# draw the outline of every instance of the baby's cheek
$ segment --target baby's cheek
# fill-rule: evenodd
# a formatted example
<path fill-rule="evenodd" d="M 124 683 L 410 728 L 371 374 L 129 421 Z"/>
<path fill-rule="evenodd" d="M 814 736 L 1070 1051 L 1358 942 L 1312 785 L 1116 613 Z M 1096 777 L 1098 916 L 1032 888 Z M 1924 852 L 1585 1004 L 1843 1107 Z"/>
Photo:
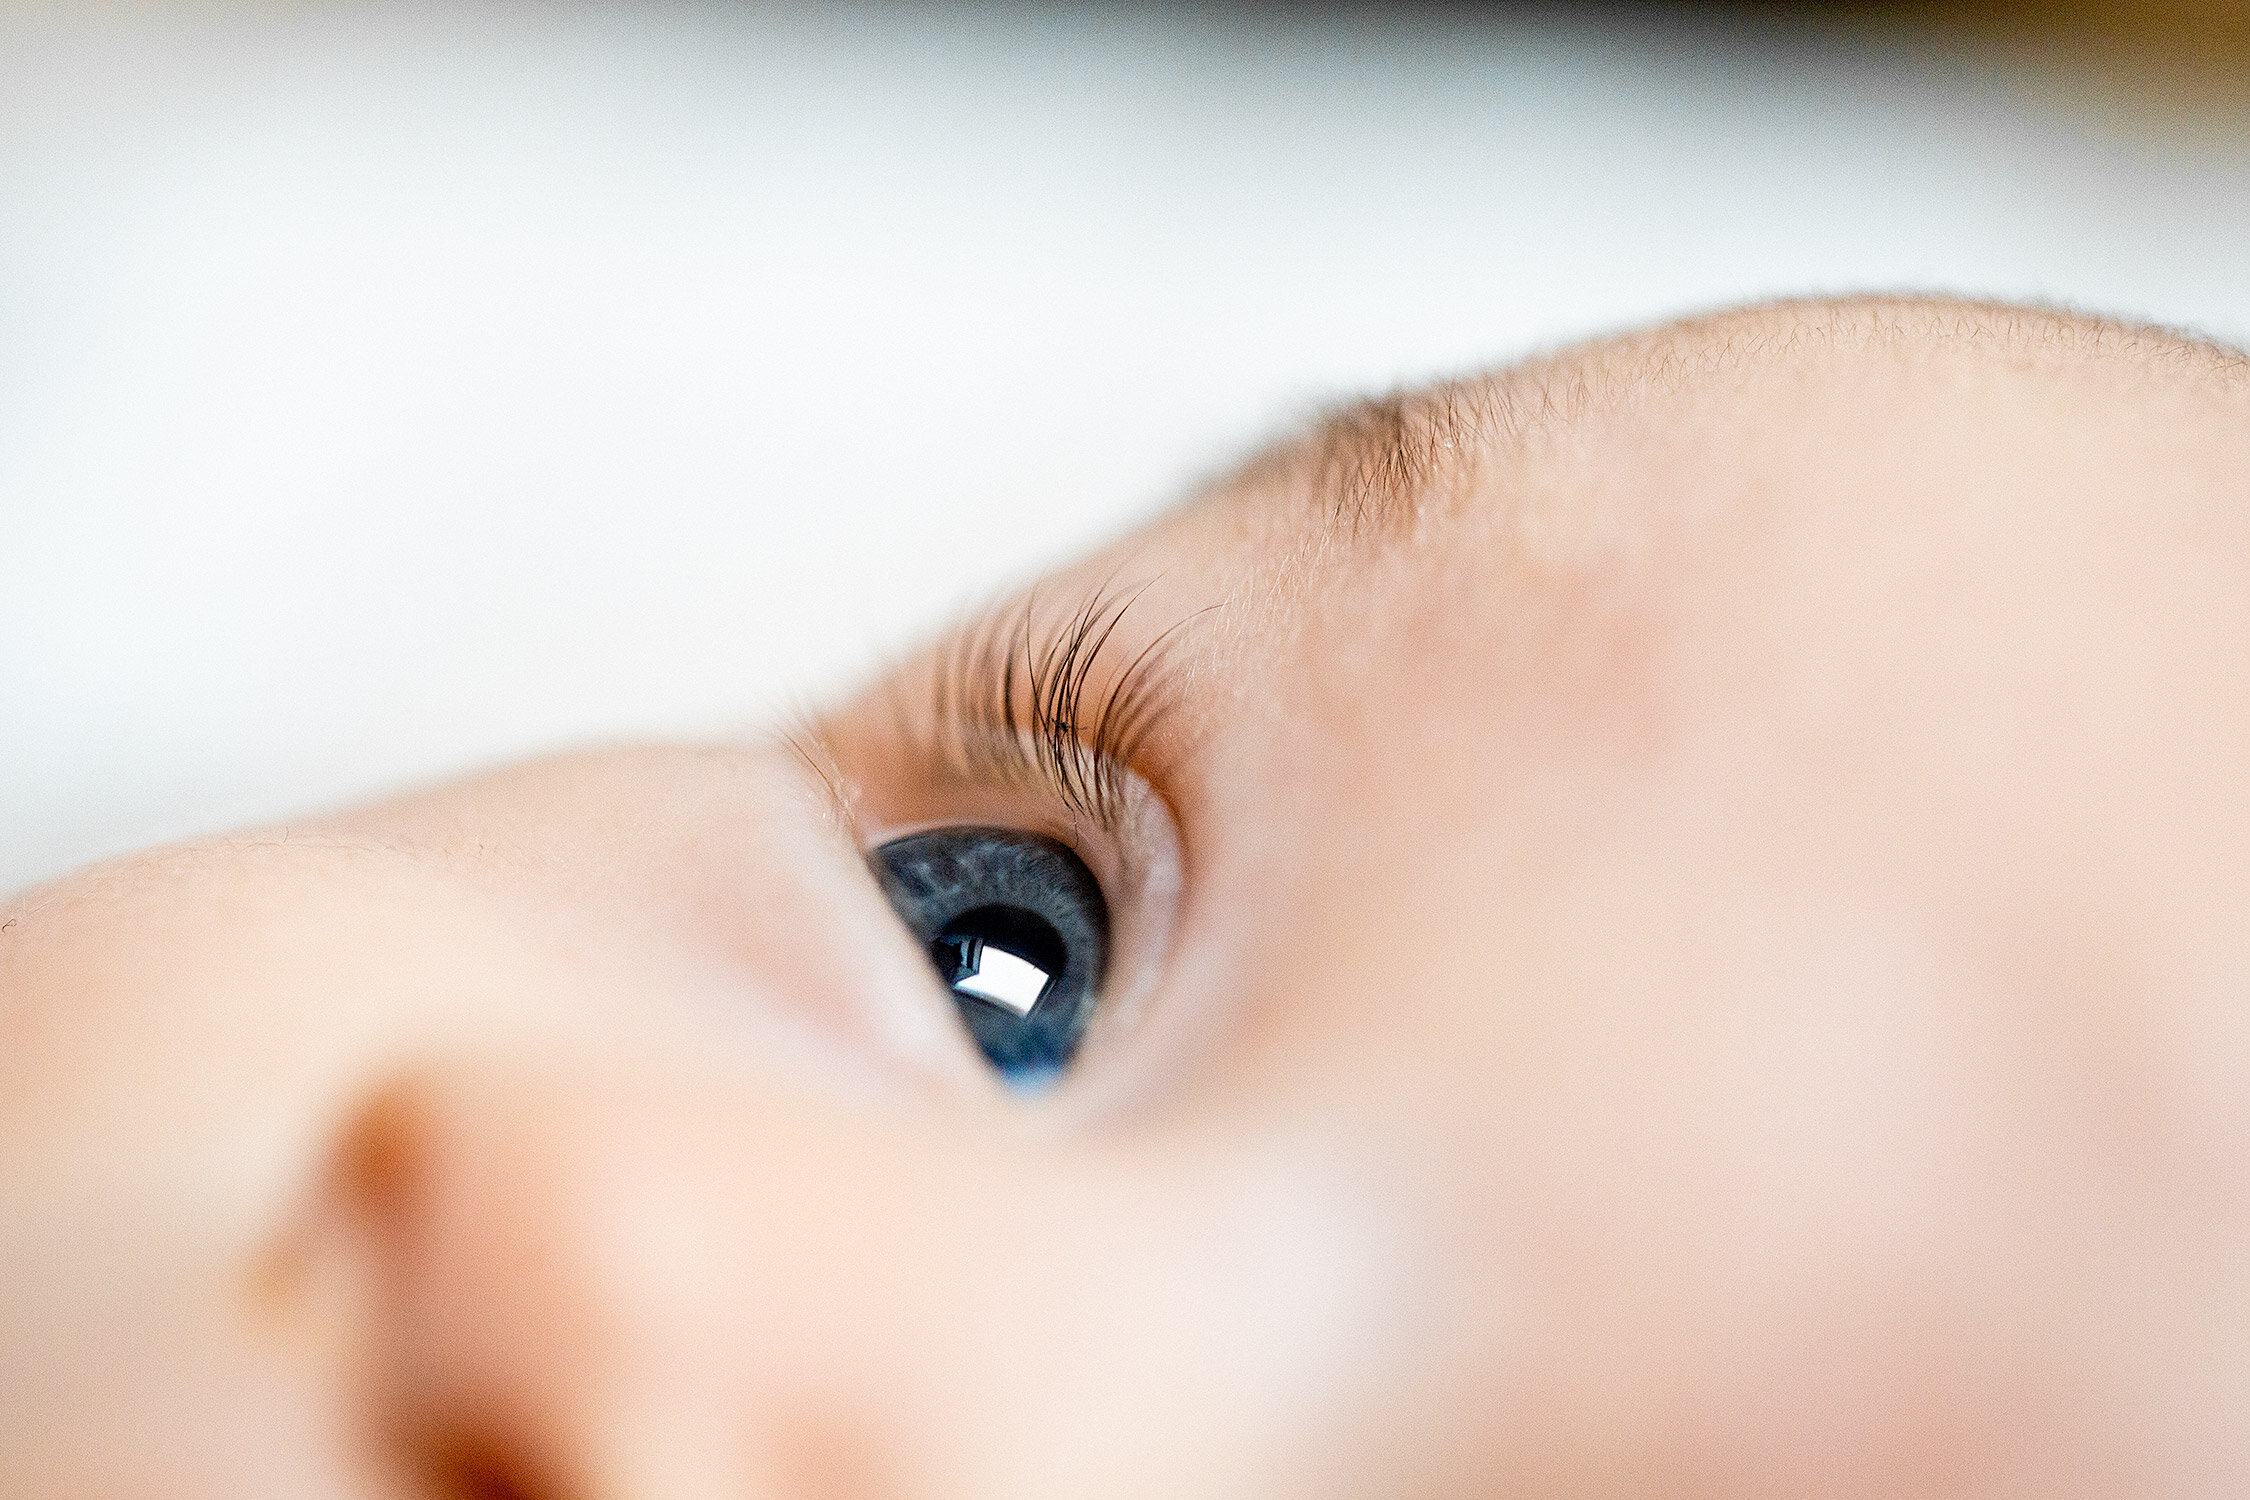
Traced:
<path fill-rule="evenodd" d="M 1413 1293 L 1393 1315 L 1419 1336 L 1398 1377 L 1429 1417 L 1425 1453 L 1450 1451 L 1475 1492 L 1971 1493 L 1997 1476 L 2049 1495 L 2149 1489 L 2156 1346 L 2119 1332 L 2175 1325 L 2184 1303 L 2161 1191 L 2120 1179 L 2083 1150 L 2084 1131 L 2106 1129 L 2081 1081 L 2052 1073 L 2026 1042 L 2019 996 L 1999 994 L 1912 905 L 1851 870 L 1780 872 L 1765 847 L 1730 847 L 1709 824 L 1643 802 L 1627 817 L 1582 822 L 1579 845 L 1511 863 L 1506 840 L 1426 828 L 1412 858 L 1367 839 L 1348 851 L 1361 878 L 1308 880 L 1291 891 L 1297 940 L 1245 968 L 1253 1027 L 1229 1059 L 1236 1088 L 1266 1118 L 1319 1117 L 1393 1188 L 1415 1246 Z"/>
<path fill-rule="evenodd" d="M 1515 1149 L 1539 1353 L 1562 1377 L 1529 1399 L 1584 1438 L 1573 1460 L 1599 1474 L 1609 1436 L 1585 1414 L 1607 1412 L 1694 1485 L 1716 1493 L 2129 1493 L 2161 1488 L 2150 1411 L 2162 1349 L 2136 1332 L 2176 1323 L 2181 1292 L 2162 1203 L 2097 1171 L 2057 1133 L 2055 1080 L 2032 1077 L 1987 996 L 1914 927 L 1768 890 L 1729 943 L 1662 943 L 1668 962 L 1613 991 L 1568 1029 L 1572 1062 L 1529 1086 Z M 1667 1006 L 1623 1004 L 1634 994 L 1668 994 Z M 1638 966 L 1626 957 L 1610 973 L 1627 981 Z M 1632 1016 L 1646 1035 L 1623 1040 Z"/>

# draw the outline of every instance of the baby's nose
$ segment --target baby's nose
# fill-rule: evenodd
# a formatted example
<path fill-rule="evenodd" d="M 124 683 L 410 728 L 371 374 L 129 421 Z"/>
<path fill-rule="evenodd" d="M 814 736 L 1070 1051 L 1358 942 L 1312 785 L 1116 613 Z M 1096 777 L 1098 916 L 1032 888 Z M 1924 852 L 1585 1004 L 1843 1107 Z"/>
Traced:
<path fill-rule="evenodd" d="M 1379 1260 L 1342 1200 L 1281 1157 L 1210 1153 L 1163 1141 L 1104 1151 L 948 1141 L 924 1122 L 843 1117 L 814 1104 L 663 1077 L 459 1065 L 387 1088 L 358 1120 L 345 1153 L 339 1192 L 370 1271 L 365 1369 L 380 1432 L 421 1476 L 461 1494 L 540 1500 L 690 1500 L 694 1497 L 1234 1496 L 1329 1493 L 1339 1477 L 1335 1452 Z"/>

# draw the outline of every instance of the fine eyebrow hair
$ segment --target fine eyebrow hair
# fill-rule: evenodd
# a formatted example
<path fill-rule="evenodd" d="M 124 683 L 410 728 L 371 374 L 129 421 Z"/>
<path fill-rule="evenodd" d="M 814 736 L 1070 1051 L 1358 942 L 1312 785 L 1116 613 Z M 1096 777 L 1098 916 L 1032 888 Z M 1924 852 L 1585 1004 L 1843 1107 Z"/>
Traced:
<path fill-rule="evenodd" d="M 2159 378 L 2207 384 L 2240 401 L 2250 389 L 2250 356 L 2194 333 L 2096 317 L 2062 309 L 1945 299 L 1871 296 L 1830 301 L 1787 301 L 1734 310 L 1553 350 L 1496 371 L 1347 403 L 1299 434 L 1260 452 L 1218 488 L 1293 492 L 1307 497 L 1329 538 L 1346 546 L 1365 546 L 1404 531 L 1432 506 L 1464 500 L 1483 488 L 1496 461 L 1546 432 L 1580 423 L 1622 405 L 1761 369 L 1807 371 L 1854 356 L 1898 361 L 1950 357 L 2054 369 L 2111 363 Z"/>
<path fill-rule="evenodd" d="M 1598 386 L 1587 378 L 1605 347 L 1592 344 L 1487 373 L 1351 401 L 1327 412 L 1307 429 L 1264 448 L 1214 488 L 1217 493 L 1259 492 L 1305 496 L 1326 538 L 1349 549 L 1374 545 L 1409 528 L 1431 505 L 1459 498 L 1482 483 L 1495 456 L 1518 445 L 1536 430 L 1573 421 L 1596 401 Z"/>
<path fill-rule="evenodd" d="M 1343 540 L 1356 541 L 1388 529 L 1415 512 L 1423 498 L 1475 464 L 1493 429 L 1509 426 L 1500 379 L 1446 385 L 1363 400 L 1333 412 L 1278 458 L 1307 489 L 1327 526 Z"/>

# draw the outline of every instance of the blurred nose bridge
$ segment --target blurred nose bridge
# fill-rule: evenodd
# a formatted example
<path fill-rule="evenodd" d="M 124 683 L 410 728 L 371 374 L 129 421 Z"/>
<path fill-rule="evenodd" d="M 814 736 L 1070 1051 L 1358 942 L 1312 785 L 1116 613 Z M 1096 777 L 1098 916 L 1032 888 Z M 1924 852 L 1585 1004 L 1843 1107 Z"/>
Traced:
<path fill-rule="evenodd" d="M 372 1371 L 383 1422 L 418 1468 L 455 1487 L 558 1500 L 681 1494 L 846 1496 L 900 1492 L 877 1472 L 901 1433 L 876 1431 L 906 1370 L 887 1365 L 901 1316 L 913 1312 L 914 1249 L 942 1252 L 942 1240 L 909 1232 L 928 1207 L 937 1172 L 872 1167 L 885 1152 L 907 1166 L 911 1142 L 843 1131 L 807 1112 L 737 1102 L 726 1110 L 662 1083 L 464 1067 L 418 1075 L 381 1092 L 352 1133 L 343 1180 L 371 1263 Z"/>
<path fill-rule="evenodd" d="M 1302 1407 L 1303 1362 L 1346 1282 L 1266 1296 L 1274 1267 L 1329 1232 L 1323 1209 L 1223 1162 L 1178 1171 L 1126 1153 L 1038 1148 L 921 1119 L 867 1120 L 796 1100 L 704 1094 L 671 1081 L 463 1067 L 417 1075 L 380 1093 L 352 1132 L 340 1181 L 370 1267 L 368 1369 L 380 1427 L 414 1468 L 457 1491 L 557 1500 L 770 1496 L 1236 1495 L 1261 1492 L 1277 1423 Z"/>

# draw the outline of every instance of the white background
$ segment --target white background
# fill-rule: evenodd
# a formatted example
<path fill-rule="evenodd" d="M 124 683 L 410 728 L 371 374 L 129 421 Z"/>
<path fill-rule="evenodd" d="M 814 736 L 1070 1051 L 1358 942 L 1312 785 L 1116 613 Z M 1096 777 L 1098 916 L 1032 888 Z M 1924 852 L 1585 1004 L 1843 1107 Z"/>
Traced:
<path fill-rule="evenodd" d="M 1790 293 L 1923 288 L 2043 299 L 2250 336 L 2250 139 L 2144 134 L 2000 68 L 1837 41 L 1555 21 L 1243 22 L 1209 11 L 628 8 L 608 11 L 312 8 L 0 20 L 0 889 L 147 839 L 288 811 L 559 742 L 724 726 L 842 681 L 989 589 L 1123 526 L 1261 438 L 1341 395 L 1502 361 L 1556 341 L 1726 302 Z"/>

